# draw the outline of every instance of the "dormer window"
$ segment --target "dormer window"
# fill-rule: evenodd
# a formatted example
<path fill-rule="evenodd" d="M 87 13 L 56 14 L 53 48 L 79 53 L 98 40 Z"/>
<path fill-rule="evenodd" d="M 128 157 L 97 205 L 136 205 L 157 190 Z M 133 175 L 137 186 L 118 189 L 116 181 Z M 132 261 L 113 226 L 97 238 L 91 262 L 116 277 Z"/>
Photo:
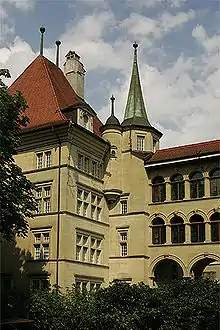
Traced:
<path fill-rule="evenodd" d="M 86 128 L 89 120 L 89 118 L 87 114 L 83 114 L 83 123 L 85 128 Z"/>
<path fill-rule="evenodd" d="M 84 109 L 82 109 L 78 108 L 77 113 L 77 124 L 78 124 L 83 127 L 90 131 L 93 131 L 93 117 L 89 112 Z"/>

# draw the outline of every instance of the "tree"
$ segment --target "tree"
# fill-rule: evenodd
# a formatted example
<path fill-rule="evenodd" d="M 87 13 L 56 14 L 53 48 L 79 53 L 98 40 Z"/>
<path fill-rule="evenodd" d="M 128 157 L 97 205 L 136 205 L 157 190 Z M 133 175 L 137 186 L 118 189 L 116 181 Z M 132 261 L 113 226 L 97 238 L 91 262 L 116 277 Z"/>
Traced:
<path fill-rule="evenodd" d="M 27 217 L 32 217 L 36 206 L 33 193 L 34 186 L 23 174 L 21 168 L 16 165 L 13 157 L 16 153 L 16 149 L 20 144 L 20 139 L 19 134 L 22 128 L 26 126 L 29 121 L 28 117 L 23 114 L 28 106 L 20 91 L 18 91 L 13 95 L 10 94 L 6 85 L 5 85 L 0 78 L 0 230 L 2 237 L 8 240 L 13 239 L 15 234 L 19 236 L 25 236 L 27 232 L 28 226 Z M 10 72 L 6 69 L 0 69 L 0 76 L 4 76 L 6 78 L 10 77 Z"/>

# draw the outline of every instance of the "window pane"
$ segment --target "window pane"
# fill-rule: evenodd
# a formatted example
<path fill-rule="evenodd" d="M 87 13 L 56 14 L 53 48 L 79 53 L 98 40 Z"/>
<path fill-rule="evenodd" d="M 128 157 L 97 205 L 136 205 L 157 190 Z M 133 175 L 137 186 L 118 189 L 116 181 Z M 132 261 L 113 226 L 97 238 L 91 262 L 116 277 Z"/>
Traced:
<path fill-rule="evenodd" d="M 174 243 L 178 243 L 178 226 L 172 226 L 171 229 L 171 242 Z"/>
<path fill-rule="evenodd" d="M 199 180 L 198 183 L 198 197 L 203 197 L 204 195 L 204 180 Z"/>
<path fill-rule="evenodd" d="M 161 229 L 161 244 L 167 243 L 166 242 L 166 226 L 162 226 Z"/>
<path fill-rule="evenodd" d="M 204 242 L 205 240 L 205 225 L 206 224 L 202 223 L 198 225 L 199 227 L 199 240 L 200 242 Z"/>
<path fill-rule="evenodd" d="M 52 163 L 51 151 L 45 153 L 46 161 L 46 165 L 45 163 L 46 167 L 50 167 L 52 164 Z"/>
<path fill-rule="evenodd" d="M 185 187 L 184 182 L 180 182 L 182 183 L 179 183 L 179 200 L 183 200 L 185 197 Z"/>
<path fill-rule="evenodd" d="M 216 223 L 211 223 L 211 239 L 214 243 L 214 241 L 219 241 L 220 239 L 220 222 L 214 222 Z"/>
<path fill-rule="evenodd" d="M 197 198 L 197 182 L 196 181 L 192 181 L 191 183 L 190 181 L 190 197 L 193 198 Z"/>
<path fill-rule="evenodd" d="M 211 196 L 216 196 L 220 195 L 220 178 L 211 178 L 210 181 L 210 192 Z"/>
<path fill-rule="evenodd" d="M 197 224 L 191 224 L 191 242 L 198 242 L 198 229 Z"/>
<path fill-rule="evenodd" d="M 159 227 L 153 227 L 152 230 L 152 243 L 155 244 L 159 244 Z"/>
<path fill-rule="evenodd" d="M 180 184 L 176 183 L 172 183 L 171 188 L 171 198 L 172 200 L 176 200 L 180 199 L 178 197 L 178 185 Z"/>

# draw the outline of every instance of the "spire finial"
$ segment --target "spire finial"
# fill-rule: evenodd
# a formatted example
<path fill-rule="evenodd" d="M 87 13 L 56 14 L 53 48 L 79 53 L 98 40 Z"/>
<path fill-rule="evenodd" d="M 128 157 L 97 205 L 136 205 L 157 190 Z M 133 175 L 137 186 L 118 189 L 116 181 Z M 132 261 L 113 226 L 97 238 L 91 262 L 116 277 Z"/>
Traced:
<path fill-rule="evenodd" d="M 137 51 L 138 45 L 136 41 L 135 41 L 133 45 L 134 51 L 134 60 L 137 61 Z"/>
<path fill-rule="evenodd" d="M 43 55 L 43 35 L 46 29 L 44 28 L 46 27 L 41 26 L 40 29 L 41 35 L 40 50 L 40 55 Z"/>
<path fill-rule="evenodd" d="M 56 58 L 56 64 L 59 68 L 59 46 L 61 45 L 61 41 L 59 40 L 58 39 L 55 43 L 57 47 Z"/>
<path fill-rule="evenodd" d="M 114 105 L 115 97 L 112 95 L 110 99 L 111 101 L 111 115 L 114 116 Z"/>
<path fill-rule="evenodd" d="M 133 45 L 133 48 L 136 50 L 138 47 L 138 45 L 136 41 L 135 41 Z"/>

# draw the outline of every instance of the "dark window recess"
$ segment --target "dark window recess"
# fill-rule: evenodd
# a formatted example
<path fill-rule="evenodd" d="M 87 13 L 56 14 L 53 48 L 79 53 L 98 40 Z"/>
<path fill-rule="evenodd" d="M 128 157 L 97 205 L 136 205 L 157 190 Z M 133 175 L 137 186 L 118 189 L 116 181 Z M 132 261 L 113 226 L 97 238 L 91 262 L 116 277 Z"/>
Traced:
<path fill-rule="evenodd" d="M 220 169 L 218 168 L 219 169 L 215 169 L 211 171 L 209 175 L 210 177 L 210 195 L 212 196 L 216 196 L 220 195 Z"/>
<path fill-rule="evenodd" d="M 166 243 L 166 227 L 163 219 L 159 218 L 155 218 L 152 223 L 152 244 L 162 244 Z"/>
<path fill-rule="evenodd" d="M 200 172 L 194 172 L 196 173 L 192 173 L 189 178 L 190 178 L 190 197 L 193 198 L 200 198 L 204 196 L 204 178 L 202 173 Z"/>
<path fill-rule="evenodd" d="M 204 242 L 205 240 L 205 225 L 204 220 L 202 217 L 202 216 L 195 214 L 190 218 L 191 228 L 191 242 Z"/>
<path fill-rule="evenodd" d="M 215 242 L 220 241 L 220 212 L 216 212 L 210 217 L 211 225 L 211 241 Z"/>
<path fill-rule="evenodd" d="M 177 174 L 171 178 L 171 199 L 174 200 L 180 200 L 184 199 L 185 195 L 185 190 L 183 176 L 181 174 Z"/>
<path fill-rule="evenodd" d="M 166 198 L 166 190 L 165 181 L 163 177 L 160 176 L 155 178 L 152 181 L 152 201 L 155 202 L 164 202 Z"/>
<path fill-rule="evenodd" d="M 171 242 L 174 243 L 184 243 L 185 241 L 185 227 L 183 219 L 181 217 L 175 216 L 171 221 Z"/>

